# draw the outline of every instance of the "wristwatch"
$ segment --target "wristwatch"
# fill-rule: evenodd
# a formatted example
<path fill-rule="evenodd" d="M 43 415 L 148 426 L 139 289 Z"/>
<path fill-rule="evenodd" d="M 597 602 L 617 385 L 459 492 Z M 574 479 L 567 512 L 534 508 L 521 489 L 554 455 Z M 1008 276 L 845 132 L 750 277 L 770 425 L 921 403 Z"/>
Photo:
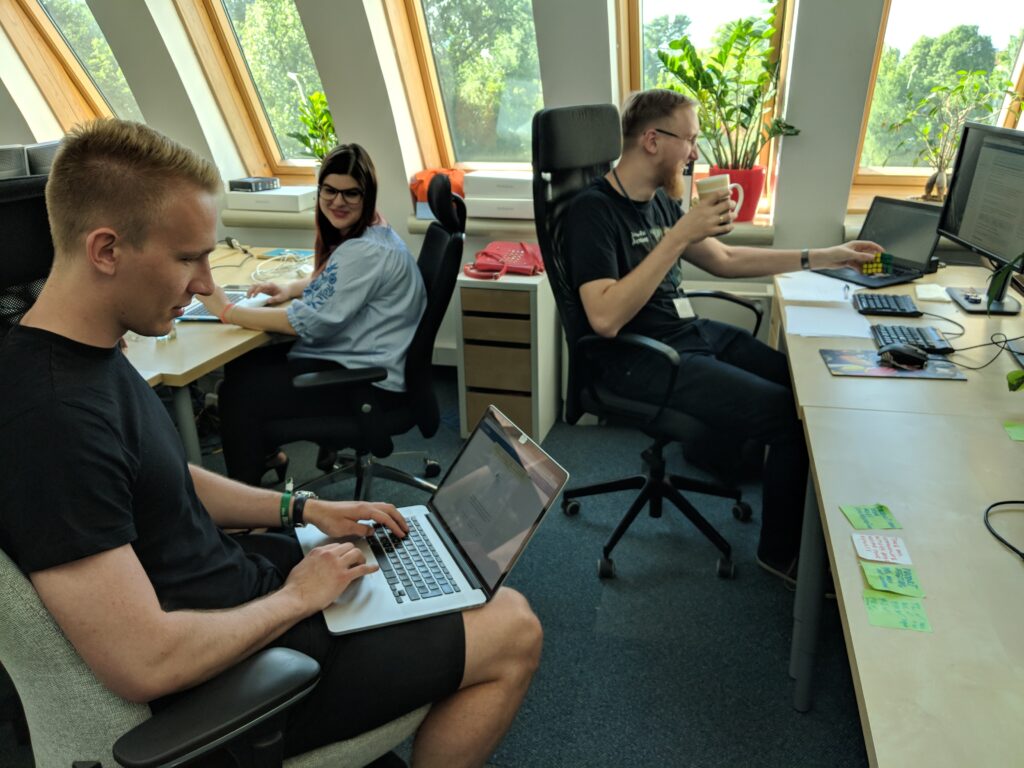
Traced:
<path fill-rule="evenodd" d="M 803 248 L 800 253 L 800 265 L 802 270 L 808 270 L 811 268 L 809 254 L 811 249 L 807 248 Z"/>
<path fill-rule="evenodd" d="M 294 499 L 292 509 L 292 523 L 293 527 L 305 527 L 304 512 L 304 507 L 307 500 L 312 499 L 318 499 L 317 495 L 310 491 L 303 491 L 301 490 L 294 493 Z"/>

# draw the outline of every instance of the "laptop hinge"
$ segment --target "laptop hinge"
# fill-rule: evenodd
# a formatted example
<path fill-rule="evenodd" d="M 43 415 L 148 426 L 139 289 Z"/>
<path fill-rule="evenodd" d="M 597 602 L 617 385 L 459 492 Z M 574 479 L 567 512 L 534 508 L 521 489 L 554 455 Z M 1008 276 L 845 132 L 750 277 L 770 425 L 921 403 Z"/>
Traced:
<path fill-rule="evenodd" d="M 426 516 L 428 521 L 469 583 L 472 588 L 482 590 L 490 599 L 491 591 L 483 582 L 467 559 L 463 555 L 461 549 L 440 523 L 437 522 L 438 516 L 432 506 L 427 506 L 430 513 Z"/>

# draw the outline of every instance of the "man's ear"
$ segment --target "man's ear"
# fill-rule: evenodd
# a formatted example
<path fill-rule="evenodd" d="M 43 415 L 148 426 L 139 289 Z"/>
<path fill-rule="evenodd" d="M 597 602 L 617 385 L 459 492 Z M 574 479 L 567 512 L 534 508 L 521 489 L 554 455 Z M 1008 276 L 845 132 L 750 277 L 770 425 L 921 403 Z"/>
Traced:
<path fill-rule="evenodd" d="M 119 253 L 122 242 L 116 232 L 109 228 L 99 228 L 88 233 L 86 237 L 86 251 L 90 264 L 104 275 L 112 275 L 116 273 L 119 259 Z"/>

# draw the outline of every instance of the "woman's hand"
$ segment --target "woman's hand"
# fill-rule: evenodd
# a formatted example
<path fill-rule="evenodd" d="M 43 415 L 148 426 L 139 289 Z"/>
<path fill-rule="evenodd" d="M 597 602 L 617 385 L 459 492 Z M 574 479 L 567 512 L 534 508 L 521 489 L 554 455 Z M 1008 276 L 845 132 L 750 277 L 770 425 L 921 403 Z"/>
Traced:
<path fill-rule="evenodd" d="M 364 537 L 372 533 L 373 527 L 358 521 L 369 520 L 385 526 L 398 537 L 404 537 L 408 531 L 408 525 L 404 518 L 394 505 L 381 502 L 349 501 L 328 501 L 317 499 L 310 499 L 306 504 L 304 510 L 304 518 L 330 537 L 356 536 Z"/>
<path fill-rule="evenodd" d="M 281 303 L 292 297 L 286 288 L 271 282 L 253 284 L 247 291 L 246 296 L 251 297 L 259 293 L 262 293 L 271 296 L 266 305 L 273 305 Z"/>
<path fill-rule="evenodd" d="M 841 245 L 816 250 L 812 254 L 812 265 L 815 269 L 847 266 L 858 268 L 863 264 L 870 262 L 874 259 L 876 255 L 885 249 L 875 242 L 854 240 Z"/>
<path fill-rule="evenodd" d="M 224 310 L 230 302 L 223 288 L 219 286 L 214 286 L 213 292 L 208 296 L 203 296 L 196 293 L 196 298 L 205 306 L 210 313 L 219 318 L 221 317 Z"/>

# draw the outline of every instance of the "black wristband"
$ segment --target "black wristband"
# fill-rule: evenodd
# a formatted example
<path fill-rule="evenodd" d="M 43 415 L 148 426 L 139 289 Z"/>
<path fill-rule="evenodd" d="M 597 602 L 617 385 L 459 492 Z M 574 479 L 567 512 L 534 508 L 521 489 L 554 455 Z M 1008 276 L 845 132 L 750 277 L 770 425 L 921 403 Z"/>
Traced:
<path fill-rule="evenodd" d="M 800 253 L 800 265 L 802 270 L 808 270 L 811 268 L 810 264 L 810 260 L 809 256 L 810 250 L 809 248 L 803 248 Z"/>
<path fill-rule="evenodd" d="M 305 525 L 304 516 L 304 507 L 307 499 L 312 497 L 300 493 L 296 494 L 293 502 L 291 518 L 293 527 L 302 527 Z"/>

